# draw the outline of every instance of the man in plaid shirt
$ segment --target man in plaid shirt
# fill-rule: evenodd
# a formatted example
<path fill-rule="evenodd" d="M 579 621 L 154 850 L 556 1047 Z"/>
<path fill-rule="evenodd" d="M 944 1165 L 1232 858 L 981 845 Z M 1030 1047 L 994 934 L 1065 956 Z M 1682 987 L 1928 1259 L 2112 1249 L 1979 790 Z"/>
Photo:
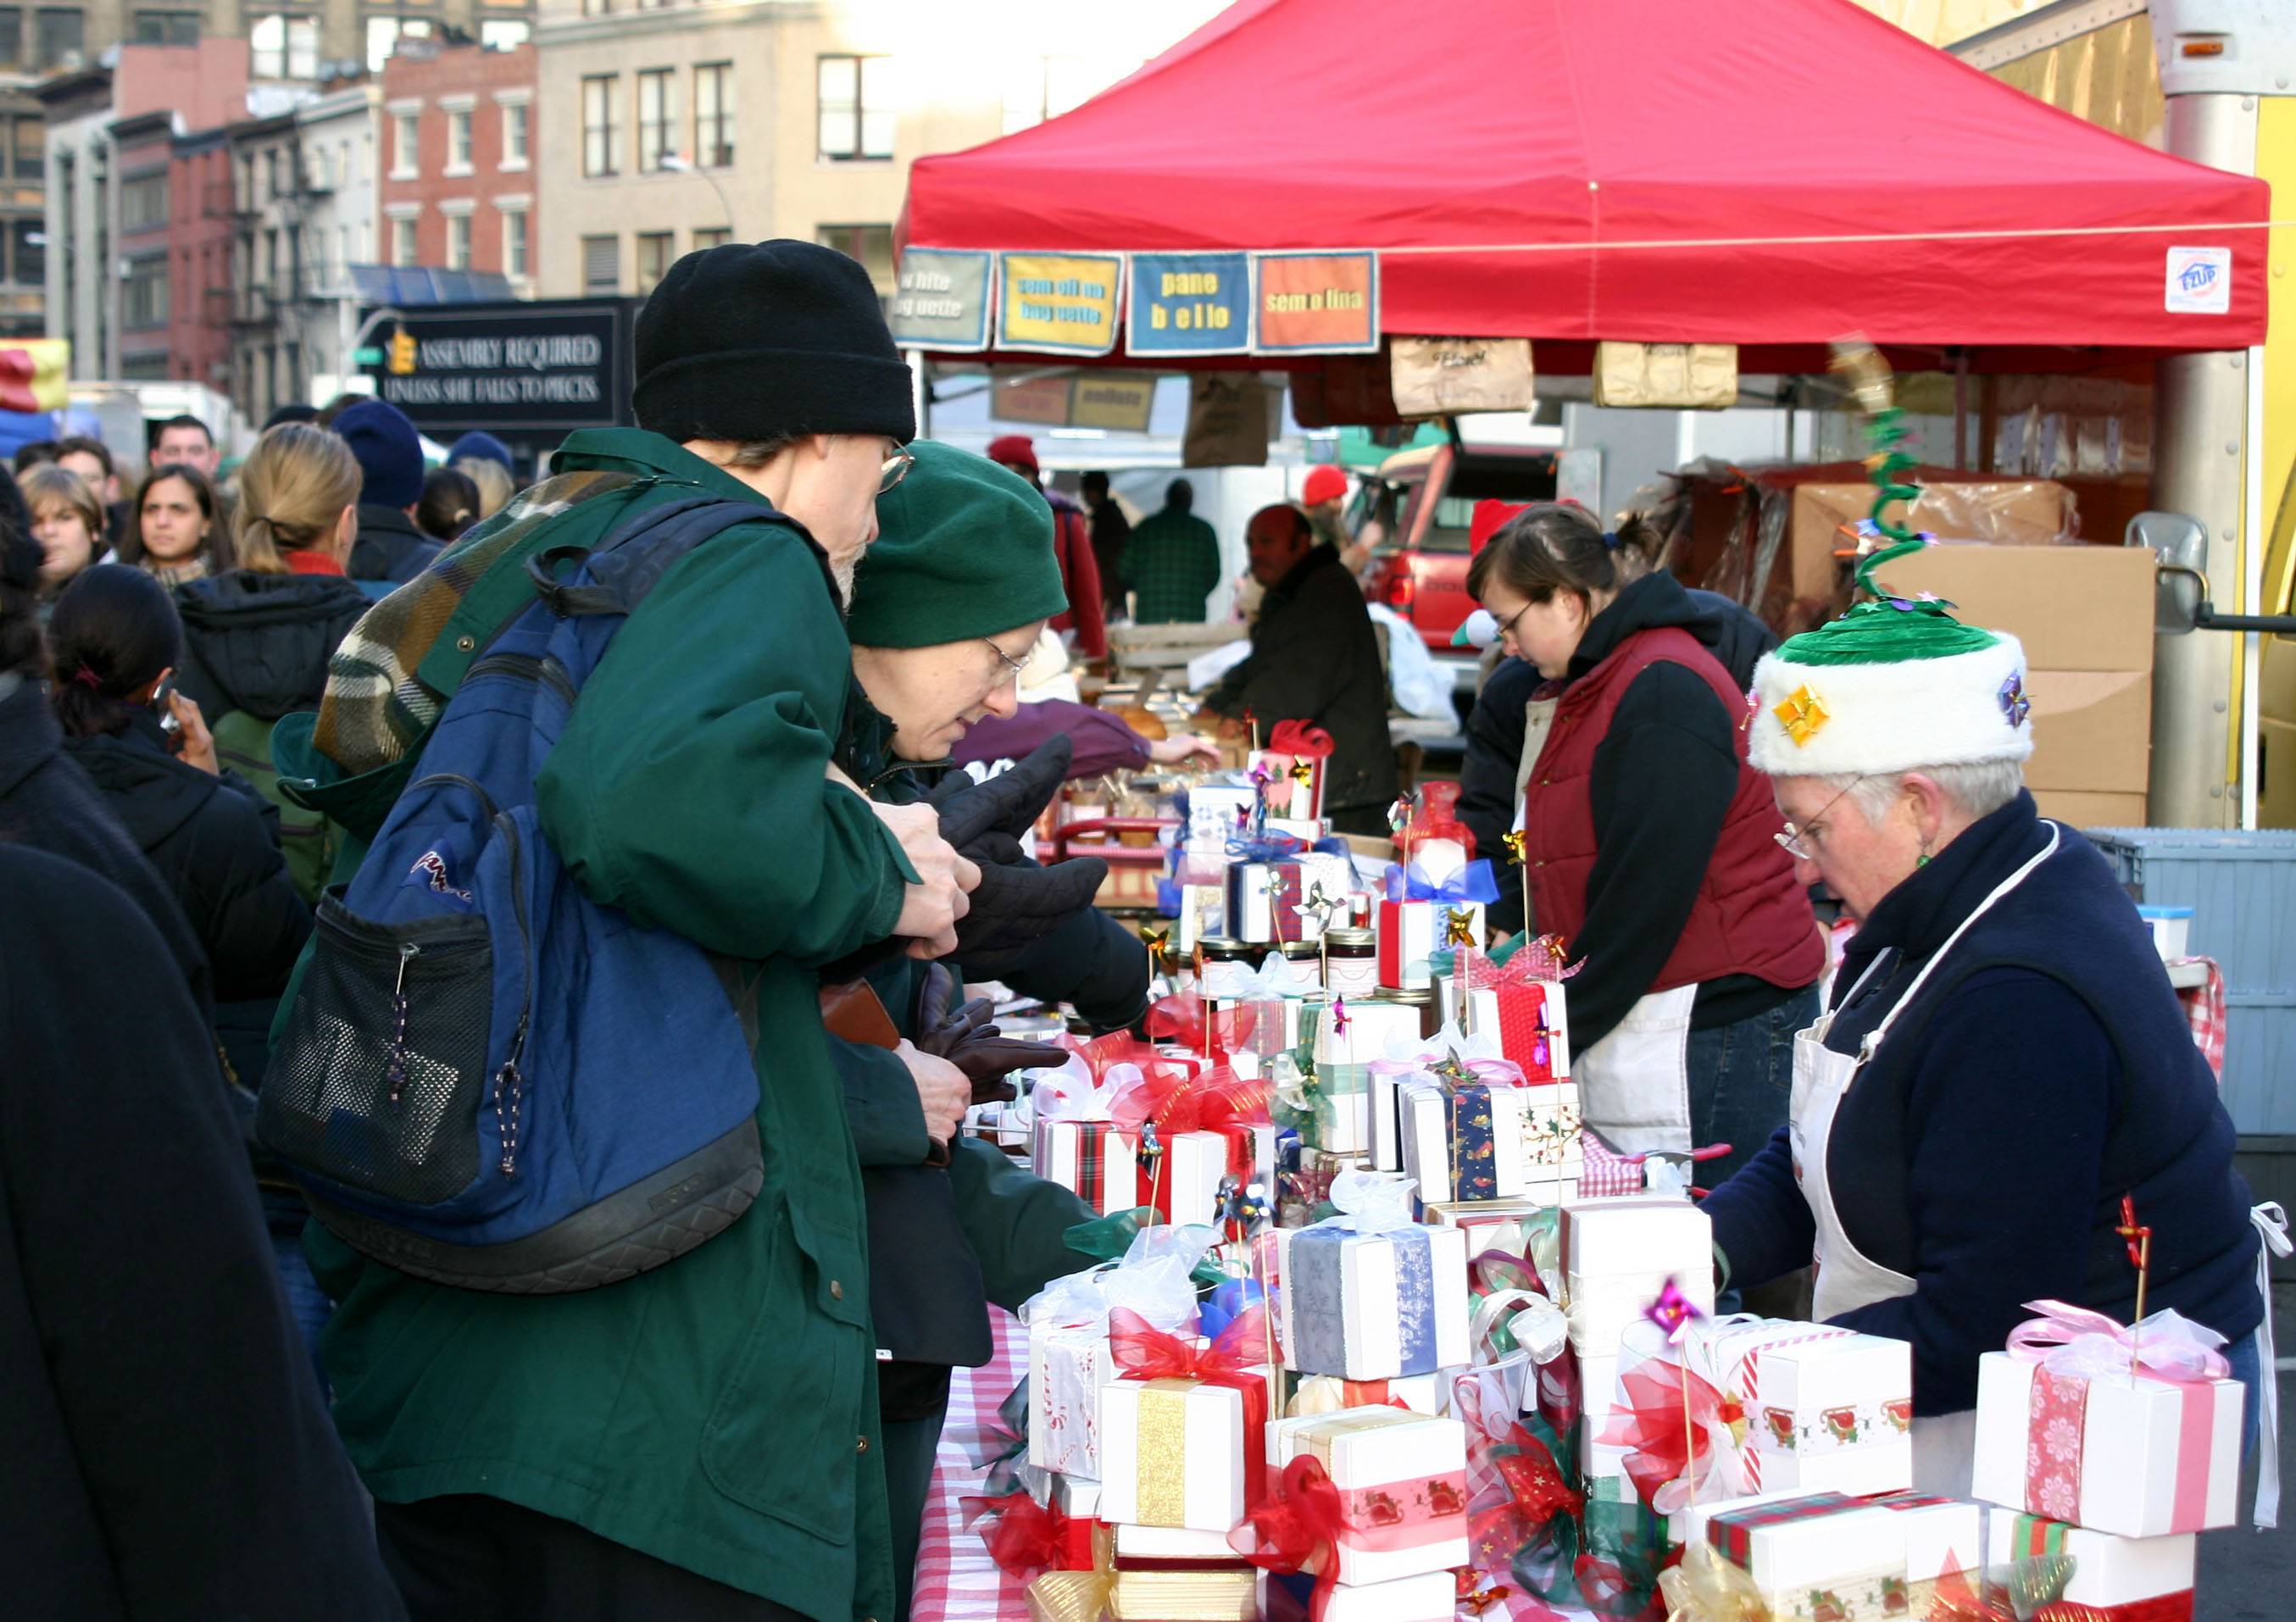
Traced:
<path fill-rule="evenodd" d="M 1185 479 L 1175 479 L 1168 488 L 1165 506 L 1133 529 L 1122 560 L 1124 585 L 1136 594 L 1133 617 L 1136 624 L 1203 622 L 1208 594 L 1219 584 L 1221 570 L 1218 542 L 1211 525 L 1193 515 L 1193 486 Z"/>

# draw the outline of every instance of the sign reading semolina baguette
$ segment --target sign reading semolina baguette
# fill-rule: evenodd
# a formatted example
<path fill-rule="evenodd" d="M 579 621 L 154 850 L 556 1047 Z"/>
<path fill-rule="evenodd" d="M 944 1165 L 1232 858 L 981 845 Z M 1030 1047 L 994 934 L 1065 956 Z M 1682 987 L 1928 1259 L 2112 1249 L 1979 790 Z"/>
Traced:
<path fill-rule="evenodd" d="M 1126 336 L 1127 353 L 1137 356 L 1234 355 L 1249 352 L 1251 309 L 1250 259 L 1242 251 L 1215 253 L 1136 253 L 1131 258 Z"/>
<path fill-rule="evenodd" d="M 996 345 L 999 349 L 1096 356 L 1110 353 L 1115 346 L 1124 262 L 1121 255 L 1063 255 L 1005 252 L 1000 256 Z"/>
<path fill-rule="evenodd" d="M 888 319 L 894 340 L 901 347 L 947 352 L 974 352 L 987 348 L 994 261 L 990 252 L 909 248 L 901 256 Z"/>
<path fill-rule="evenodd" d="M 1256 354 L 1371 353 L 1380 348 L 1378 270 L 1376 254 L 1368 250 L 1342 252 L 1263 251 L 1252 253 L 1255 305 L 1251 351 Z"/>

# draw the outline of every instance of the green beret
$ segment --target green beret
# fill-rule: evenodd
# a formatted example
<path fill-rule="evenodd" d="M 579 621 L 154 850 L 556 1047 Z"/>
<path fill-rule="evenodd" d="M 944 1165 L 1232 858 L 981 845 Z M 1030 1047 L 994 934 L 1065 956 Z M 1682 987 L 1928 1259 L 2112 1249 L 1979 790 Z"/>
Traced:
<path fill-rule="evenodd" d="M 1066 611 L 1067 594 L 1054 549 L 1054 513 L 1045 496 L 1020 477 L 978 455 L 922 439 L 907 446 L 915 462 L 899 485 L 877 501 L 880 537 L 865 549 L 857 569 L 848 635 L 854 645 L 892 649 L 932 646 L 999 634 Z"/>

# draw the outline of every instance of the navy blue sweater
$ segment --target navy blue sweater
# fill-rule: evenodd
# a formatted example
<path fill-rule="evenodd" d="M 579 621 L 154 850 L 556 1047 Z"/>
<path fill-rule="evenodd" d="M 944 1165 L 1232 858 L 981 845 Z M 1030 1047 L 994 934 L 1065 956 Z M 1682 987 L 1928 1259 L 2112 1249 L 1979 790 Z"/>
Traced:
<path fill-rule="evenodd" d="M 2154 1232 L 2147 1311 L 2171 1307 L 2236 1339 L 2261 1319 L 2247 1189 L 2231 1167 L 2234 1132 L 2144 930 L 2105 860 L 2073 830 L 2059 828 L 2059 849 L 1971 929 L 1898 1020 L 1845 1096 L 1828 1141 L 1829 1182 L 1847 1236 L 1867 1258 L 1916 1280 L 1913 1294 L 1842 1315 L 1837 1323 L 1913 1344 L 1916 1413 L 1939 1414 L 1973 1406 L 1979 1355 L 2000 1348 L 2030 1299 L 2055 1298 L 2128 1320 L 2136 1281 L 2114 1228 L 2124 1192 Z M 1853 1053 L 1951 932 L 2047 839 L 2029 794 L 1979 822 L 1881 902 L 1854 939 L 1834 990 L 1838 1004 L 1876 957 L 1889 956 L 1828 1030 L 1827 1047 Z M 1815 1229 L 1784 1131 L 1705 1203 L 1737 1281 L 1758 1283 L 1808 1264 Z"/>

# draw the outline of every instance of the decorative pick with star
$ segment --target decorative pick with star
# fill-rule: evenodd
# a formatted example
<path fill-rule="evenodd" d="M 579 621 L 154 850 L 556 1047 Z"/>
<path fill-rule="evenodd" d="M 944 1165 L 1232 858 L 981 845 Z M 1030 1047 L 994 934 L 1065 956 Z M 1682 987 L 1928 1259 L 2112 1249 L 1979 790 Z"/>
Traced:
<path fill-rule="evenodd" d="M 1176 966 L 1177 957 L 1169 944 L 1171 932 L 1169 927 L 1157 928 L 1143 925 L 1140 930 L 1140 936 L 1148 951 L 1152 976 L 1156 972 L 1169 972 Z"/>
<path fill-rule="evenodd" d="M 1528 874 L 1528 829 L 1519 827 L 1507 832 L 1503 840 L 1512 864 L 1524 869 L 1521 878 L 1521 894 L 1523 912 L 1523 935 L 1529 938 L 1532 927 L 1532 906 Z"/>
<path fill-rule="evenodd" d="M 1675 1278 L 1668 1277 L 1658 1298 L 1644 1311 L 1644 1315 L 1661 1331 L 1668 1345 L 1680 1349 L 1694 1323 L 1706 1315 L 1681 1290 Z M 1688 1488 L 1690 1506 L 1694 1509 L 1696 1502 L 1696 1440 L 1687 1353 L 1684 1350 L 1677 1357 L 1685 1429 L 1685 1479 Z"/>
<path fill-rule="evenodd" d="M 2114 1231 L 2124 1239 L 2128 1259 L 2138 1275 L 2130 1339 L 2131 1377 L 2138 1372 L 2138 1340 L 2145 1311 L 2145 1301 L 2149 1274 L 2149 1255 L 2152 1229 L 2137 1222 L 2132 1193 L 2124 1193 L 2120 1202 L 2121 1223 Z"/>

